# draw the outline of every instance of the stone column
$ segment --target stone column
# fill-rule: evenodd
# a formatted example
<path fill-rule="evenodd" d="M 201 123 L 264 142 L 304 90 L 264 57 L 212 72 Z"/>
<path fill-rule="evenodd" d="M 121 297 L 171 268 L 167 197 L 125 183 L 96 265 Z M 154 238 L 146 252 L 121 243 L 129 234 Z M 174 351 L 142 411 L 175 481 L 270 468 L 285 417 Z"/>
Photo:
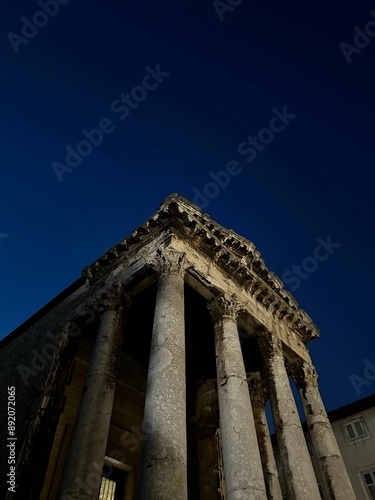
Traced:
<path fill-rule="evenodd" d="M 58 500 L 97 500 L 99 495 L 102 472 L 111 418 L 118 366 L 120 358 L 123 333 L 123 309 L 121 297 L 123 293 L 119 287 L 115 292 L 106 294 L 99 299 L 99 307 L 102 312 L 99 329 L 93 350 L 84 387 L 66 460 L 58 496 Z"/>
<path fill-rule="evenodd" d="M 142 468 L 139 498 L 143 500 L 187 500 L 187 464 L 185 354 L 184 295 L 184 254 L 170 249 L 162 252 L 154 263 L 159 273 L 152 337 L 144 415 L 144 425 L 147 435 L 142 447 Z"/>
<path fill-rule="evenodd" d="M 207 379 L 199 388 L 197 394 L 196 407 L 197 429 L 199 473 L 200 498 L 207 500 L 217 500 L 222 497 L 220 496 L 222 472 L 221 449 L 219 453 L 218 438 L 219 417 L 217 387 L 216 379 Z"/>
<path fill-rule="evenodd" d="M 277 467 L 275 459 L 265 411 L 265 407 L 268 397 L 268 390 L 265 381 L 258 376 L 252 376 L 249 383 L 250 393 L 258 442 L 264 475 L 268 500 L 283 500 L 282 492 L 280 486 Z"/>
<path fill-rule="evenodd" d="M 285 478 L 290 500 L 296 500 L 309 499 L 314 500 L 319 499 L 320 495 L 315 475 L 309 454 L 294 398 L 285 366 L 281 341 L 270 332 L 264 330 L 258 332 L 258 338 L 260 345 L 270 397 L 271 405 L 280 454 L 281 461 L 284 468 Z"/>
<path fill-rule="evenodd" d="M 219 407 L 223 454 L 225 480 L 227 495 L 227 500 L 234 500 L 267 499 L 259 450 L 244 364 L 241 350 L 236 319 L 239 308 L 234 296 L 228 299 L 221 295 L 210 300 L 209 307 L 214 323 Z"/>
<path fill-rule="evenodd" d="M 318 389 L 317 374 L 313 365 L 304 361 L 300 360 L 292 367 L 293 377 L 299 389 L 301 396 L 308 426 L 312 441 L 319 465 L 324 476 L 332 499 L 337 500 L 355 500 L 355 495 L 344 463 L 334 434 Z"/>

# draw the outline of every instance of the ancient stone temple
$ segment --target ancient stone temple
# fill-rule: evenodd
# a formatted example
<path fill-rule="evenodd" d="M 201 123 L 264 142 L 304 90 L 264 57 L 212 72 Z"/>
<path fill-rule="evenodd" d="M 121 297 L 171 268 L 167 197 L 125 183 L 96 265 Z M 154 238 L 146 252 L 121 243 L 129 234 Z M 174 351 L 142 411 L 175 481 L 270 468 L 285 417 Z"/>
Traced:
<path fill-rule="evenodd" d="M 0 343 L 1 385 L 15 387 L 17 411 L 16 431 L 17 443 L 16 493 L 4 486 L 1 498 L 34 499 L 208 500 L 283 499 L 265 409 L 269 399 L 289 499 L 320 499 L 320 494 L 290 383 L 292 378 L 300 392 L 310 435 L 326 486 L 332 499 L 351 500 L 355 497 L 318 389 L 316 373 L 306 344 L 319 336 L 317 328 L 276 276 L 269 271 L 253 243 L 222 227 L 184 198 L 172 194 L 145 223 L 86 268 L 79 279 Z"/>

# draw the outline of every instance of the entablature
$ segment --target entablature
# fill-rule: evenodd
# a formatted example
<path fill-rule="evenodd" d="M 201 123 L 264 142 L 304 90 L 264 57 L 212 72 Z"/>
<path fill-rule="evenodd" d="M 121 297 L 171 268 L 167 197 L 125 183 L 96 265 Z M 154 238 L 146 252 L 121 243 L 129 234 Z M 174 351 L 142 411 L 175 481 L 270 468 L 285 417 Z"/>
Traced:
<path fill-rule="evenodd" d="M 227 278 L 232 280 L 249 294 L 278 320 L 285 322 L 306 342 L 313 340 L 319 336 L 319 331 L 306 312 L 300 308 L 291 293 L 283 288 L 283 283 L 273 272 L 269 271 L 254 244 L 231 230 L 226 229 L 212 220 L 208 214 L 203 214 L 199 208 L 183 198 L 172 194 L 162 204 L 158 211 L 128 237 L 113 247 L 91 265 L 84 269 L 83 273 L 91 285 L 100 284 L 108 275 L 119 274 L 117 269 L 134 265 L 134 258 L 141 268 L 142 255 L 145 255 L 145 247 L 163 244 L 171 238 L 176 237 L 212 260 L 213 264 L 219 268 Z M 205 280 L 204 273 L 201 273 L 201 281 Z"/>

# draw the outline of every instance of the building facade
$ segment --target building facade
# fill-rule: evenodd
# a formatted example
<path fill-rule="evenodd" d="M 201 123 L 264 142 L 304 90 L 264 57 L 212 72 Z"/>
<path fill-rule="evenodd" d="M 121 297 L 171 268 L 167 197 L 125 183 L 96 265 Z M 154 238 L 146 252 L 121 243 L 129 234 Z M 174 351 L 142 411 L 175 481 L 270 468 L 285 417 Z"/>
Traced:
<path fill-rule="evenodd" d="M 17 409 L 16 434 L 17 465 L 14 491 L 5 483 L 2 493 L 4 498 L 54 500 L 98 499 L 127 500 L 215 500 L 282 499 L 284 485 L 289 499 L 320 499 L 319 487 L 290 384 L 291 376 L 300 392 L 311 440 L 327 491 L 332 499 L 351 500 L 356 498 L 336 439 L 319 393 L 316 374 L 306 344 L 320 335 L 311 319 L 284 288 L 280 279 L 268 270 L 258 251 L 252 243 L 213 221 L 196 206 L 176 195 L 171 195 L 145 223 L 84 270 L 79 279 L 0 343 L 1 379 L 5 387 L 14 387 Z M 281 485 L 265 412 L 266 401 L 270 400 L 285 484 Z M 7 468 L 7 450 L 1 450 L 2 470 Z"/>
<path fill-rule="evenodd" d="M 357 499 L 371 500 L 375 499 L 375 397 L 374 395 L 346 406 L 330 413 L 330 418 L 335 435 L 342 455 L 348 471 Z"/>

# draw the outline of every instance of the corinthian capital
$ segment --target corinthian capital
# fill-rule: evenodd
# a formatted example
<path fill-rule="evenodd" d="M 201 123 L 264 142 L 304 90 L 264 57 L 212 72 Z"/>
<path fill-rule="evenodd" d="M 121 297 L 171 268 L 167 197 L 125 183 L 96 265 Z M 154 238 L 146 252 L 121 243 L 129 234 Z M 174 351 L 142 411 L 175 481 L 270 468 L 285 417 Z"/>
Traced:
<path fill-rule="evenodd" d="M 264 408 L 268 398 L 268 388 L 265 380 L 259 377 L 251 377 L 249 384 L 250 395 L 251 399 L 252 405 L 260 408 Z"/>
<path fill-rule="evenodd" d="M 158 250 L 156 256 L 148 260 L 148 262 L 153 269 L 160 275 L 169 274 L 183 274 L 187 267 L 188 267 L 188 263 L 186 259 L 186 253 L 178 251 L 172 248 L 165 248 L 167 249 Z"/>
<path fill-rule="evenodd" d="M 262 356 L 271 357 L 275 355 L 283 356 L 283 349 L 281 340 L 272 332 L 263 327 L 262 327 L 257 330 L 256 336 L 262 352 Z"/>
<path fill-rule="evenodd" d="M 318 376 L 314 366 L 308 362 L 298 359 L 290 368 L 290 373 L 295 382 L 299 389 L 303 390 L 307 387 L 319 387 L 317 382 Z"/>
<path fill-rule="evenodd" d="M 108 311 L 119 311 L 124 309 L 129 306 L 130 302 L 130 298 L 125 292 L 122 283 L 116 283 L 104 291 L 99 295 L 95 301 L 95 308 L 98 312 L 102 313 Z"/>
<path fill-rule="evenodd" d="M 224 317 L 229 317 L 235 321 L 242 307 L 239 303 L 235 294 L 228 297 L 223 294 L 220 294 L 211 299 L 208 304 L 208 308 L 215 323 Z"/>

